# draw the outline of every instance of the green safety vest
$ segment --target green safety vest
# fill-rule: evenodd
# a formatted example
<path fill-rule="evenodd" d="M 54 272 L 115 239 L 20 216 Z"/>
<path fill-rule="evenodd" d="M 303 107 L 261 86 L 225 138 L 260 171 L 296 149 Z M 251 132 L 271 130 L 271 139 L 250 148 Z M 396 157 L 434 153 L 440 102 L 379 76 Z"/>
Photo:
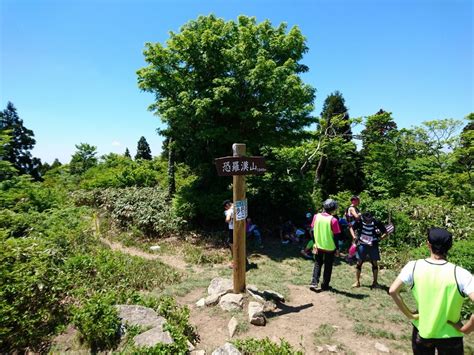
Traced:
<path fill-rule="evenodd" d="M 314 235 L 315 243 L 318 249 L 330 251 L 334 251 L 336 248 L 334 240 L 334 236 L 331 227 L 331 221 L 334 217 L 330 215 L 326 216 L 319 213 L 316 218 L 314 226 Z"/>
<path fill-rule="evenodd" d="M 416 261 L 413 273 L 414 283 L 412 287 L 412 291 L 418 307 L 419 320 L 413 320 L 414 326 L 418 329 L 420 336 L 427 339 L 436 339 L 456 337 L 460 337 L 464 335 L 447 322 L 449 320 L 454 323 L 460 321 L 461 310 L 464 298 L 459 289 L 456 279 L 455 272 L 456 267 L 453 263 L 437 264 L 431 263 L 426 260 L 421 259 Z"/>

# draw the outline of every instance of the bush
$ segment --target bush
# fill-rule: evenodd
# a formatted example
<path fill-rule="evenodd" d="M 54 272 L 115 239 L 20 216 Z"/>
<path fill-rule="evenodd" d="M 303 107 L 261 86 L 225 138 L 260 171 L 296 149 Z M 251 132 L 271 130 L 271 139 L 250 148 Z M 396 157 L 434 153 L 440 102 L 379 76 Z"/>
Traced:
<path fill-rule="evenodd" d="M 76 294 L 85 297 L 91 292 L 95 292 L 98 290 L 113 290 L 118 293 L 124 293 L 131 291 L 160 289 L 169 284 L 179 281 L 181 277 L 179 273 L 170 267 L 156 260 L 149 260 L 116 252 L 106 249 L 99 249 L 86 254 L 78 254 L 71 257 L 65 262 L 64 269 L 68 277 L 68 281 L 72 288 Z M 78 285 L 86 285 L 84 289 L 76 287 Z"/>
<path fill-rule="evenodd" d="M 280 344 L 276 344 L 267 338 L 263 339 L 251 339 L 238 340 L 234 341 L 234 345 L 245 355 L 302 355 L 303 352 L 294 350 L 291 345 L 287 342 L 281 338 Z"/>
<path fill-rule="evenodd" d="M 170 203 L 166 200 L 166 193 L 159 187 L 152 188 L 148 187 L 139 188 L 133 187 L 128 188 L 118 189 L 93 190 L 89 192 L 84 191 L 76 192 L 74 196 L 76 203 L 99 207 L 107 211 L 115 222 L 121 227 L 126 228 L 137 227 L 146 237 L 160 237 L 174 234 L 179 232 L 185 222 L 175 215 Z"/>
<path fill-rule="evenodd" d="M 80 307 L 75 308 L 73 312 L 73 323 L 81 333 L 81 340 L 90 346 L 92 351 L 111 349 L 117 346 L 120 340 L 120 327 L 121 323 L 116 309 L 113 304 L 115 298 L 111 295 L 98 293 L 94 295 Z"/>
<path fill-rule="evenodd" d="M 1 240 L 2 248 L 0 255 L 0 349 L 6 352 L 23 349 L 27 347 L 34 349 L 39 349 L 44 339 L 53 334 L 57 326 L 63 322 L 67 313 L 67 309 L 63 301 L 65 297 L 66 285 L 64 281 L 64 275 L 58 264 L 60 257 L 59 251 L 50 244 L 38 238 L 6 238 L 4 234 Z"/>

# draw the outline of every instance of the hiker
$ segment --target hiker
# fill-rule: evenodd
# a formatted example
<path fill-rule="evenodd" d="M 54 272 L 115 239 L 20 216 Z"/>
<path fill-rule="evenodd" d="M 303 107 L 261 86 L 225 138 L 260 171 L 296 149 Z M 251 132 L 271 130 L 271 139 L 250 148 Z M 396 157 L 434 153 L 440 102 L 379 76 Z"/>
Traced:
<path fill-rule="evenodd" d="M 312 237 L 307 243 L 305 247 L 300 251 L 301 254 L 305 259 L 312 260 L 314 259 L 313 249 L 314 245 L 314 240 Z"/>
<path fill-rule="evenodd" d="M 310 212 L 307 212 L 305 215 L 305 222 L 304 224 L 305 236 L 307 240 L 313 239 L 313 230 L 311 227 L 313 216 Z"/>
<path fill-rule="evenodd" d="M 296 232 L 296 228 L 292 221 L 290 220 L 289 220 L 282 224 L 280 232 L 281 242 L 283 244 L 289 244 L 291 240 L 292 241 L 296 241 L 296 237 L 295 232 Z"/>
<path fill-rule="evenodd" d="M 356 222 L 354 221 L 360 220 L 361 216 L 361 214 L 357 206 L 360 204 L 360 199 L 358 196 L 354 195 L 350 198 L 351 204 L 346 210 L 345 213 L 345 218 L 348 224 L 352 225 Z"/>
<path fill-rule="evenodd" d="M 445 354 L 455 355 L 464 353 L 463 344 L 463 334 L 468 334 L 474 330 L 474 314 L 463 326 L 460 320 L 462 305 L 465 297 L 469 297 L 474 302 L 474 279 L 472 274 L 468 271 L 447 261 L 447 254 L 452 245 L 452 234 L 441 228 L 430 228 L 428 232 L 427 243 L 430 254 L 429 258 L 409 262 L 404 266 L 399 275 L 394 281 L 389 289 L 389 293 L 404 315 L 413 322 L 412 341 L 413 354 L 435 354 L 435 348 L 440 355 Z M 416 301 L 418 311 L 413 312 L 409 309 L 399 294 L 403 284 L 411 288 L 414 297 Z"/>
<path fill-rule="evenodd" d="M 356 281 L 351 287 L 360 287 L 360 277 L 363 263 L 368 260 L 372 263 L 373 282 L 371 288 L 375 288 L 378 287 L 378 262 L 380 259 L 379 243 L 387 234 L 385 226 L 373 217 L 369 211 L 362 214 L 361 219 L 355 221 L 353 225 L 349 224 L 350 231 L 353 241 L 357 249 L 356 256 L 357 260 L 356 269 Z"/>
<path fill-rule="evenodd" d="M 313 219 L 312 226 L 314 229 L 314 238 L 315 244 L 313 248 L 313 253 L 316 254 L 315 258 L 316 260 L 313 271 L 312 281 L 310 286 L 310 290 L 317 291 L 322 268 L 324 263 L 323 281 L 321 285 L 321 291 L 329 290 L 329 285 L 330 283 L 336 247 L 335 242 L 335 236 L 341 233 L 338 221 L 333 215 L 336 211 L 337 207 L 337 202 L 331 199 L 327 199 L 323 204 L 323 212 L 315 215 Z"/>
<path fill-rule="evenodd" d="M 246 233 L 247 237 L 254 237 L 257 244 L 259 248 L 263 248 L 261 233 L 257 226 L 252 221 L 250 217 L 246 217 Z"/>
<path fill-rule="evenodd" d="M 224 209 L 225 221 L 228 225 L 228 234 L 226 240 L 225 239 L 226 244 L 230 249 L 231 253 L 232 261 L 229 265 L 230 268 L 232 268 L 234 264 L 233 259 L 233 241 L 234 219 L 234 208 L 233 203 L 229 200 L 225 200 L 223 203 Z M 246 267 L 249 268 L 251 264 L 249 262 L 247 256 L 246 257 Z"/>
<path fill-rule="evenodd" d="M 233 203 L 229 200 L 225 200 L 223 203 L 225 219 L 225 221 L 228 225 L 228 231 L 227 236 L 225 240 L 226 246 L 228 246 L 229 247 L 231 252 L 231 256 L 233 256 L 233 231 L 234 227 L 233 220 Z"/>

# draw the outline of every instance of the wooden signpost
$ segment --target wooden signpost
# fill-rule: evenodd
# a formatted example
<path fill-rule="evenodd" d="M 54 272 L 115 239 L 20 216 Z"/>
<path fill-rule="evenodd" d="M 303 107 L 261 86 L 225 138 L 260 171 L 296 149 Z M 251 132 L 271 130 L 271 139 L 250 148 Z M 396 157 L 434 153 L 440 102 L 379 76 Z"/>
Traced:
<path fill-rule="evenodd" d="M 233 156 L 214 159 L 217 170 L 219 176 L 233 176 L 233 214 L 234 218 L 233 241 L 233 289 L 234 293 L 240 293 L 245 291 L 246 253 L 246 219 L 248 210 L 246 196 L 245 175 L 256 174 L 264 174 L 266 171 L 265 161 L 263 157 L 245 157 L 246 149 L 246 144 L 235 143 L 232 147 L 233 152 Z"/>

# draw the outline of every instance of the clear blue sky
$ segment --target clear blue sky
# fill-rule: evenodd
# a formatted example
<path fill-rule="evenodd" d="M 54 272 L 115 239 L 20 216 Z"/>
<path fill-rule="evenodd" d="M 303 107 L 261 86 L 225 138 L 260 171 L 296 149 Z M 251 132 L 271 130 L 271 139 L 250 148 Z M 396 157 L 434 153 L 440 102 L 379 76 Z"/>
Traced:
<path fill-rule="evenodd" d="M 37 142 L 33 154 L 48 162 L 57 158 L 67 163 L 79 142 L 96 145 L 100 154 L 112 152 L 123 153 L 127 146 L 134 155 L 139 136 L 145 136 L 155 156 L 161 149 L 161 138 L 155 132 L 161 121 L 146 109 L 154 97 L 137 89 L 136 70 L 145 65 L 142 52 L 145 42 L 165 42 L 170 30 L 177 32 L 182 24 L 201 15 L 213 14 L 228 20 L 235 19 L 241 14 L 256 17 L 259 22 L 269 18 L 275 26 L 282 22 L 299 26 L 306 37 L 309 50 L 303 61 L 311 70 L 303 79 L 317 89 L 315 114 L 319 114 L 326 95 L 336 90 L 342 91 L 352 117 L 371 115 L 381 108 L 391 112 L 399 126 L 408 127 L 426 120 L 442 118 L 463 118 L 473 110 L 473 8 L 470 0 L 229 0 L 54 0 L 0 0 L 0 105 L 3 110 L 9 100 L 13 102 L 27 127 L 33 129 Z"/>

